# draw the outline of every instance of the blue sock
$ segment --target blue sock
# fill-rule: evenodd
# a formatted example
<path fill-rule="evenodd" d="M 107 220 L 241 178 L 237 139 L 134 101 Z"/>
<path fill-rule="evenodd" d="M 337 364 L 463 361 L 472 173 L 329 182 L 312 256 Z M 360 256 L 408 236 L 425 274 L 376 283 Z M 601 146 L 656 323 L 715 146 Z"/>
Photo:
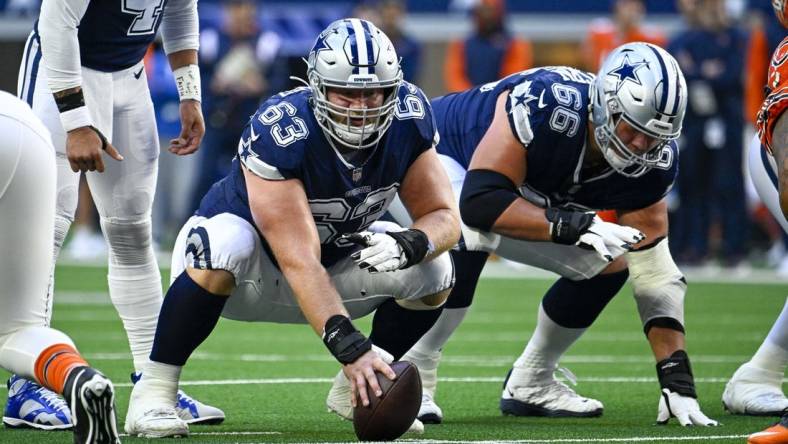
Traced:
<path fill-rule="evenodd" d="M 543 298 L 542 305 L 549 318 L 562 327 L 571 328 L 586 328 L 590 326 L 608 303 L 624 285 L 628 277 L 628 269 L 619 272 L 608 274 L 601 274 L 589 279 L 574 281 L 563 277 L 556 281 Z"/>
<path fill-rule="evenodd" d="M 409 310 L 397 304 L 394 298 L 390 298 L 376 309 L 373 319 L 371 333 L 369 337 L 373 344 L 387 351 L 393 356 L 395 361 L 400 359 L 436 322 L 442 311 L 442 307 L 431 310 Z"/>
<path fill-rule="evenodd" d="M 184 271 L 171 285 L 164 299 L 159 317 L 150 359 L 154 361 L 172 365 L 183 366 L 193 352 L 210 334 L 215 327 L 228 297 L 212 294 L 201 287 Z"/>
<path fill-rule="evenodd" d="M 471 305 L 481 272 L 482 272 L 490 253 L 479 251 L 459 251 L 451 250 L 449 253 L 453 261 L 455 268 L 455 284 L 445 304 L 445 308 L 465 308 Z"/>

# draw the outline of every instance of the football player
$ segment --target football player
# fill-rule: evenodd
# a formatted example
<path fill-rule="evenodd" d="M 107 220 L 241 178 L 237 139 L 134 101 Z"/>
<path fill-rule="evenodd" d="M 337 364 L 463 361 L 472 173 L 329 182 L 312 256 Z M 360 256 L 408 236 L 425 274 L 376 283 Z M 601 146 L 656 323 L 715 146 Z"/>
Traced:
<path fill-rule="evenodd" d="M 419 418 L 425 422 L 441 422 L 442 414 L 434 399 L 441 349 L 467 312 L 480 274 L 490 252 L 561 275 L 546 293 L 538 311 L 536 328 L 526 348 L 506 377 L 499 409 L 506 415 L 594 417 L 603 414 L 602 402 L 581 396 L 554 377 L 560 357 L 579 338 L 630 277 L 644 331 L 655 356 L 660 386 L 658 422 L 665 423 L 673 416 L 683 425 L 717 425 L 700 410 L 684 339 L 684 297 L 687 283 L 668 252 L 666 196 L 678 171 L 676 143 L 685 111 L 687 90 L 684 77 L 673 57 L 657 46 L 640 42 L 619 46 L 607 56 L 597 76 L 564 66 L 531 69 L 480 87 L 434 99 L 433 106 L 441 138 L 438 151 L 460 204 L 463 240 L 453 255 L 458 279 L 439 321 L 404 358 L 419 365 L 425 391 Z M 593 210 L 616 210 L 619 224 L 605 222 L 595 216 Z"/>
<path fill-rule="evenodd" d="M 109 265 L 108 280 L 110 297 L 124 324 L 132 354 L 136 378 L 150 352 L 162 299 L 161 278 L 152 246 L 151 212 L 157 174 L 159 143 L 155 119 L 142 59 L 161 24 L 163 45 L 173 71 L 180 98 L 181 135 L 171 141 L 169 151 L 182 156 L 196 151 L 204 132 L 197 61 L 198 23 L 196 0 L 148 0 L 130 3 L 125 0 L 92 1 L 88 0 L 47 0 L 42 3 L 40 15 L 27 42 L 19 75 L 18 96 L 27 102 L 49 130 L 57 153 L 57 193 L 52 277 L 55 262 L 75 213 L 80 172 L 84 172 L 99 214 L 101 227 L 109 247 Z M 184 419 L 193 422 L 220 422 L 225 418 L 222 411 L 198 402 L 180 392 L 177 409 Z M 8 405 L 4 414 L 4 423 L 14 422 L 45 430 L 51 427 L 46 418 L 59 418 L 59 422 L 70 423 L 68 409 L 52 408 L 48 415 L 24 417 Z M 35 394 L 47 394 L 37 390 L 17 394 L 20 405 L 29 396 L 38 403 L 43 399 Z M 51 316 L 51 299 L 54 286 L 50 284 L 47 296 L 48 301 L 47 317 Z"/>
<path fill-rule="evenodd" d="M 149 437 L 184 436 L 189 430 L 172 409 L 181 370 L 191 353 L 206 339 L 221 316 L 238 320 L 287 323 L 308 323 L 343 367 L 337 377 L 328 402 L 331 409 L 349 420 L 357 397 L 366 406 L 370 396 L 381 395 L 375 372 L 394 377 L 388 363 L 399 358 L 433 325 L 453 283 L 453 266 L 447 251 L 460 238 L 459 216 L 446 175 L 441 168 L 434 146 L 438 139 L 430 105 L 419 88 L 403 80 L 397 55 L 388 37 L 368 21 L 353 18 L 335 21 L 319 35 L 307 59 L 307 85 L 275 95 L 261 105 L 244 130 L 229 175 L 212 186 L 195 214 L 180 231 L 174 248 L 171 285 L 163 302 L 150 361 L 132 392 L 125 428 L 129 434 Z M 371 225 L 385 212 L 397 194 L 415 221 L 409 230 L 392 224 Z M 375 311 L 369 338 L 356 329 L 351 320 Z"/>
<path fill-rule="evenodd" d="M 785 111 L 788 107 L 788 37 L 785 37 L 774 52 L 768 72 L 768 94 L 758 114 L 757 123 L 758 133 L 749 146 L 748 167 L 754 184 L 759 196 L 787 233 L 788 226 L 788 115 Z M 778 416 L 788 413 L 788 402 L 782 390 L 782 381 L 788 360 L 788 301 L 764 341 L 750 360 L 739 367 L 725 387 L 722 397 L 725 408 L 733 414 Z M 788 418 L 784 417 L 782 423 L 762 433 L 751 436 L 749 442 L 758 444 L 775 443 L 788 443 Z M 774 10 L 781 23 L 788 29 L 788 3 L 784 0 L 772 0 Z"/>
<path fill-rule="evenodd" d="M 119 444 L 114 407 L 114 389 L 110 380 L 86 363 L 68 336 L 47 326 L 49 320 L 46 292 L 49 281 L 49 265 L 51 261 L 51 241 L 54 229 L 55 199 L 55 153 L 48 131 L 27 104 L 8 93 L 0 91 L 0 181 L 0 247 L 4 253 L 0 257 L 0 280 L 3 284 L 0 293 L 0 367 L 16 373 L 9 383 L 9 404 L 14 409 L 24 409 L 31 416 L 47 416 L 46 405 L 29 401 L 18 405 L 17 393 L 45 389 L 62 395 L 73 416 L 71 423 L 56 423 L 53 428 L 69 428 L 73 424 L 75 444 Z M 10 417 L 5 424 L 13 427 L 23 425 L 23 418 Z M 43 402 L 63 403 L 61 399 L 53 400 L 42 394 Z"/>

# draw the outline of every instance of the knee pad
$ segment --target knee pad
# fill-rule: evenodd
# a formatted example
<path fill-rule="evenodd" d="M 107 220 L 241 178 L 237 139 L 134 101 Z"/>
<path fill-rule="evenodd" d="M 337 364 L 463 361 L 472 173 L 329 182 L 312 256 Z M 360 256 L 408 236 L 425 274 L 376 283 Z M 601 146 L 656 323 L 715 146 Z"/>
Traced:
<path fill-rule="evenodd" d="M 108 218 L 102 217 L 99 222 L 110 249 L 111 261 L 118 265 L 131 266 L 148 265 L 153 254 L 152 247 L 152 233 L 150 217 L 137 220 L 120 221 L 116 218 Z"/>
<path fill-rule="evenodd" d="M 687 287 L 686 280 L 674 262 L 669 250 L 667 238 L 663 238 L 645 249 L 638 250 L 626 253 L 635 298 L 645 333 L 655 326 L 673 329 L 684 333 L 684 299 Z"/>

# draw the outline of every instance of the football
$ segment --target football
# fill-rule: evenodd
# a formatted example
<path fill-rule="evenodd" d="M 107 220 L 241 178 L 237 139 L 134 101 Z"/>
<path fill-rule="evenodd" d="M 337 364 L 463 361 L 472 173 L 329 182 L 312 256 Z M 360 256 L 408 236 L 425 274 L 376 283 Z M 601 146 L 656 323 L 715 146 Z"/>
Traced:
<path fill-rule="evenodd" d="M 383 393 L 379 398 L 370 393 L 370 403 L 367 407 L 362 406 L 360 400 L 354 409 L 353 420 L 356 435 L 360 441 L 384 441 L 395 440 L 405 433 L 416 418 L 421 404 L 422 389 L 420 376 L 417 367 L 408 361 L 399 361 L 389 364 L 398 377 L 393 382 L 378 372 L 377 377 Z"/>

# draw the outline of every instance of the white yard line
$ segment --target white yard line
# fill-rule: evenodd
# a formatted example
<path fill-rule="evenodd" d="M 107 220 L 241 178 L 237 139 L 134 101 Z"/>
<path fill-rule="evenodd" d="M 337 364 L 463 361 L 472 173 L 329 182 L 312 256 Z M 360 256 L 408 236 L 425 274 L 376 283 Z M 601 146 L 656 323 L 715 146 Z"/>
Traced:
<path fill-rule="evenodd" d="M 271 378 L 249 379 L 203 380 L 190 380 L 180 381 L 180 386 L 207 386 L 230 385 L 260 385 L 309 384 L 327 384 L 333 382 L 333 377 L 329 377 L 297 378 Z M 652 384 L 658 381 L 653 377 L 625 377 L 578 377 L 577 382 L 612 383 L 618 384 L 623 383 L 647 383 Z M 446 383 L 491 383 L 500 384 L 503 380 L 503 376 L 477 377 L 440 377 L 438 381 Z M 696 383 L 707 383 L 720 384 L 728 381 L 729 377 L 703 377 L 694 379 Z M 114 383 L 115 387 L 131 387 L 132 383 Z M 0 390 L 7 390 L 6 385 L 0 385 Z M 783 379 L 783 382 L 788 382 L 788 379 Z"/>

